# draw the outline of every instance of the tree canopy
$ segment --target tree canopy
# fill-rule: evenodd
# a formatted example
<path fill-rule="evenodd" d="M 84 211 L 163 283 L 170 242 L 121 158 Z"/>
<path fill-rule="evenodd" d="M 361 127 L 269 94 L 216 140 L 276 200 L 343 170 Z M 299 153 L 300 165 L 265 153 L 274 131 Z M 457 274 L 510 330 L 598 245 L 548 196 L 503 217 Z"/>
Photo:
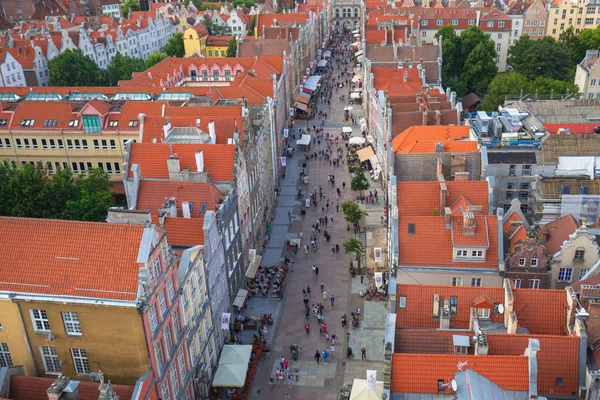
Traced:
<path fill-rule="evenodd" d="M 90 170 L 87 175 L 74 176 L 70 169 L 58 169 L 51 177 L 41 164 L 33 165 L 29 163 L 14 167 L 9 164 L 0 163 L 0 215 L 6 216 L 40 218 L 63 219 L 89 221 L 105 221 L 112 194 L 109 189 L 111 184 L 107 174 L 99 169 Z"/>
<path fill-rule="evenodd" d="M 164 53 L 159 53 L 158 51 L 154 51 L 148 56 L 145 62 L 145 68 L 147 69 L 153 66 L 161 61 L 166 58 L 168 58 L 168 55 Z"/>
<path fill-rule="evenodd" d="M 357 170 L 356 171 L 353 175 L 351 181 L 351 189 L 355 191 L 361 191 L 368 190 L 370 186 L 370 184 L 366 177 L 363 169 L 362 168 Z"/>
<path fill-rule="evenodd" d="M 49 72 L 49 86 L 102 86 L 106 85 L 106 78 L 105 74 L 90 57 L 84 55 L 80 49 L 73 50 L 69 48 L 48 62 Z"/>
<path fill-rule="evenodd" d="M 108 72 L 108 77 L 110 84 L 116 84 L 120 80 L 128 80 L 132 78 L 132 73 L 146 70 L 146 63 L 143 59 L 120 54 L 118 51 L 113 57 L 107 68 Z"/>
<path fill-rule="evenodd" d="M 184 57 L 185 53 L 184 43 L 183 39 L 183 35 L 181 32 L 177 32 L 174 36 L 170 38 L 167 42 L 164 49 L 165 54 L 171 57 L 177 57 L 179 58 Z"/>
<path fill-rule="evenodd" d="M 237 7 L 241 5 L 245 5 L 246 7 L 250 8 L 255 5 L 255 1 L 253 0 L 233 0 L 232 3 L 233 7 Z"/>
<path fill-rule="evenodd" d="M 567 50 L 571 55 L 571 59 L 574 64 L 581 62 L 585 56 L 588 49 L 600 49 L 600 26 L 593 29 L 586 29 L 577 34 L 574 31 L 573 27 L 571 26 L 560 35 L 559 42 L 564 45 Z"/>
<path fill-rule="evenodd" d="M 214 23 L 211 19 L 206 19 L 201 22 L 201 24 L 205 26 L 209 33 L 209 35 L 220 36 L 230 35 L 231 34 L 231 30 L 229 26 L 223 25 L 218 25 Z"/>
<path fill-rule="evenodd" d="M 361 210 L 360 205 L 353 201 L 347 201 L 341 204 L 341 212 L 345 215 L 345 220 L 353 224 L 358 224 L 363 217 L 369 214 Z"/>
<path fill-rule="evenodd" d="M 364 253 L 364 246 L 361 240 L 356 238 L 350 238 L 349 240 L 344 243 L 343 244 L 344 252 L 346 253 L 353 254 L 355 255 L 358 262 L 359 268 L 360 266 L 360 258 Z"/>
<path fill-rule="evenodd" d="M 236 57 L 237 55 L 237 42 L 235 36 L 232 36 L 229 41 L 228 44 L 228 46 L 226 54 L 227 57 Z"/>
<path fill-rule="evenodd" d="M 553 79 L 572 79 L 574 70 L 571 54 L 565 46 L 549 36 L 544 37 L 538 40 L 532 40 L 526 35 L 520 38 L 509 50 L 509 62 L 515 72 L 517 72 L 532 80 L 538 77 L 545 77 Z"/>
<path fill-rule="evenodd" d="M 121 4 L 122 15 L 126 18 L 127 18 L 131 10 L 132 11 L 139 11 L 140 9 L 140 5 L 138 0 L 124 0 Z"/>
<path fill-rule="evenodd" d="M 452 26 L 448 25 L 440 28 L 436 34 L 436 38 L 442 38 L 443 63 L 442 68 L 442 82 L 445 87 L 449 87 L 461 97 L 468 93 L 473 92 L 481 96 L 485 94 L 488 86 L 497 73 L 495 44 L 493 40 L 476 26 L 472 26 L 457 35 Z"/>
<path fill-rule="evenodd" d="M 254 31 L 256 26 L 256 15 L 253 15 L 251 19 L 247 34 L 250 35 L 254 35 Z"/>

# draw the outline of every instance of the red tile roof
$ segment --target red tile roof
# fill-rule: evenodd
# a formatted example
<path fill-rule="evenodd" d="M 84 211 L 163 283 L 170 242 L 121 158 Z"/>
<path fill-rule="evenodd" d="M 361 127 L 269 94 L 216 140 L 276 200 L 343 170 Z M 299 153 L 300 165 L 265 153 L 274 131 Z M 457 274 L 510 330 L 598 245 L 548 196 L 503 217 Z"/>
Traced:
<path fill-rule="evenodd" d="M 183 246 L 204 245 L 203 223 L 205 214 L 201 210 L 202 204 L 206 204 L 206 211 L 215 211 L 223 195 L 213 184 L 202 182 L 181 182 L 150 180 L 142 180 L 140 184 L 137 205 L 138 210 L 150 211 L 153 223 L 159 224 L 158 215 L 158 209 L 164 205 L 166 198 L 176 198 L 177 217 L 166 216 L 163 228 L 168 231 L 168 240 L 170 244 Z M 182 205 L 185 201 L 193 203 L 190 219 L 183 218 Z"/>
<path fill-rule="evenodd" d="M 515 356 L 522 355 L 527 347 L 529 338 L 537 338 L 540 343 L 540 349 L 536 355 L 538 362 L 538 395 L 569 396 L 578 394 L 579 337 L 566 336 L 554 336 L 519 334 L 512 335 L 502 334 L 487 334 L 489 348 L 487 357 L 501 354 Z M 557 378 L 562 378 L 563 386 L 557 386 Z M 537 290 L 542 293 L 545 290 Z"/>
<path fill-rule="evenodd" d="M 456 355 L 428 354 L 392 354 L 392 365 L 391 392 L 410 393 L 423 393 L 438 394 L 438 381 L 443 380 L 445 384 L 449 384 L 457 371 L 457 364 L 467 362 L 465 368 L 473 370 L 507 390 L 528 391 L 528 358 L 522 355 L 514 356 L 492 356 Z M 449 394 L 453 393 L 449 385 L 447 385 L 445 392 Z"/>
<path fill-rule="evenodd" d="M 178 154 L 181 170 L 189 166 L 192 171 L 196 171 L 196 162 L 195 155 L 198 150 L 202 150 L 204 154 L 204 170 L 208 172 L 212 182 L 231 182 L 233 178 L 235 145 L 205 144 L 188 144 L 138 143 L 134 143 L 131 148 L 130 157 L 130 165 L 139 164 L 143 178 L 165 179 L 169 178 L 167 163 L 167 159 L 171 154 L 171 147 L 174 154 Z"/>
<path fill-rule="evenodd" d="M 306 23 L 309 17 L 309 13 L 295 13 L 281 14 L 279 13 L 275 14 L 261 13 L 257 15 L 257 36 L 263 36 L 263 27 L 284 26 L 291 26 L 295 23 L 302 25 Z"/>
<path fill-rule="evenodd" d="M 474 215 L 476 227 L 474 234 L 465 232 L 464 225 L 465 220 L 461 217 L 452 217 L 452 226 L 453 242 L 455 246 L 468 247 L 482 247 L 489 248 L 490 245 L 488 236 L 489 230 L 488 223 L 488 219 L 486 216 Z"/>
<path fill-rule="evenodd" d="M 399 265 L 406 267 L 456 268 L 478 269 L 483 268 L 498 269 L 498 240 L 497 227 L 498 221 L 496 216 L 482 216 L 477 218 L 485 218 L 487 225 L 487 232 L 489 239 L 489 247 L 486 253 L 486 258 L 481 262 L 454 262 L 451 231 L 445 227 L 444 216 L 400 216 L 398 221 L 399 227 Z M 415 234 L 408 234 L 408 224 L 414 224 Z M 486 225 L 480 221 L 477 225 L 477 231 L 486 229 Z"/>
<path fill-rule="evenodd" d="M 440 320 L 433 320 L 433 294 L 439 295 L 440 301 L 445 300 L 450 300 L 450 296 L 456 296 L 457 300 L 457 304 L 456 315 L 451 318 L 450 323 L 450 328 L 455 329 L 468 329 L 470 320 L 470 310 L 474 300 L 483 295 L 487 295 L 496 303 L 504 303 L 504 288 L 500 287 L 442 286 L 434 285 L 416 285 L 398 284 L 396 297 L 406 296 L 406 308 L 396 310 L 396 327 L 423 328 L 440 328 Z M 503 316 L 499 314 L 491 314 L 491 320 L 495 322 L 503 322 Z"/>
<path fill-rule="evenodd" d="M 50 378 L 23 376 L 11 376 L 9 386 L 10 390 L 9 397 L 13 400 L 48 400 L 48 395 L 46 391 L 56 379 Z M 78 400 L 98 400 L 100 393 L 98 388 L 100 384 L 93 382 L 80 381 L 78 386 L 79 394 Z M 135 386 L 119 385 L 112 384 L 112 388 L 121 400 L 128 400 L 132 398 Z"/>
<path fill-rule="evenodd" d="M 545 122 L 544 126 L 548 131 L 549 133 L 553 134 L 557 133 L 559 129 L 564 128 L 569 130 L 573 134 L 593 134 L 595 129 L 598 125 L 597 123 L 587 124 L 546 124 Z"/>
<path fill-rule="evenodd" d="M 143 228 L 139 225 L 130 225 L 20 218 L 0 217 L 0 236 L 3 247 L 3 253 L 0 263 L 0 274 L 2 281 L 0 291 L 83 297 L 135 301 L 137 296 L 138 276 L 140 266 L 137 259 Z"/>
<path fill-rule="evenodd" d="M 413 152 L 412 149 L 415 144 L 419 142 L 426 142 L 434 144 L 441 141 L 448 142 L 463 140 L 469 141 L 470 134 L 468 126 L 412 126 L 394 137 L 392 141 L 392 147 L 395 153 L 406 153 Z"/>
<path fill-rule="evenodd" d="M 67 128 L 71 119 L 78 119 L 77 115 L 73 113 L 74 105 L 66 102 L 45 102 L 28 101 L 19 103 L 15 111 L 10 127 L 15 128 L 24 129 L 39 128 L 43 127 L 45 120 L 50 120 L 54 119 L 58 120 L 54 129 Z M 25 119 L 35 119 L 34 126 L 21 126 L 21 122 Z"/>
<path fill-rule="evenodd" d="M 578 228 L 577 222 L 570 213 L 551 222 L 544 224 L 543 227 L 547 233 L 547 238 L 544 244 L 550 253 L 552 255 L 556 254 L 560 249 L 564 241 L 568 240 L 569 236 L 575 232 Z"/>
<path fill-rule="evenodd" d="M 440 215 L 440 183 L 436 181 L 430 181 L 428 182 L 401 182 L 397 184 L 397 195 L 398 199 L 397 203 L 399 215 L 404 216 L 432 216 L 434 209 L 438 209 L 436 215 Z M 447 181 L 445 183 L 448 191 L 447 200 L 444 206 L 449 207 L 458 199 L 463 195 L 474 205 L 482 206 L 482 214 L 488 214 L 488 185 L 487 181 Z"/>
<path fill-rule="evenodd" d="M 534 334 L 557 335 L 563 335 L 567 334 L 567 312 L 566 291 L 562 290 L 513 289 L 514 301 L 513 309 L 517 316 L 518 320 L 518 326 L 527 328 L 530 333 Z"/>

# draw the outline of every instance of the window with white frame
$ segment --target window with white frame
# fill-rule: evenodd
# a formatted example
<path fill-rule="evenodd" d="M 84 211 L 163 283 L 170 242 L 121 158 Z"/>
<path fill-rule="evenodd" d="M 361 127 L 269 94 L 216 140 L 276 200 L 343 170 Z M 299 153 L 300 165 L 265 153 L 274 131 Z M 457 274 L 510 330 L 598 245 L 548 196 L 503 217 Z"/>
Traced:
<path fill-rule="evenodd" d="M 152 305 L 151 304 L 149 311 L 149 317 L 152 331 L 154 332 L 157 328 L 158 326 L 158 322 L 156 310 L 154 306 Z"/>
<path fill-rule="evenodd" d="M 173 343 L 172 339 L 171 330 L 169 324 L 165 324 L 164 337 L 167 347 L 167 354 L 171 354 L 173 347 Z"/>
<path fill-rule="evenodd" d="M 526 264 L 526 258 L 524 257 L 520 257 L 519 260 L 519 267 L 524 267 Z"/>
<path fill-rule="evenodd" d="M 451 282 L 451 286 L 462 286 L 463 278 L 461 277 L 453 277 Z"/>
<path fill-rule="evenodd" d="M 463 258 L 468 257 L 468 251 L 466 250 L 457 250 L 457 257 L 459 258 Z"/>
<path fill-rule="evenodd" d="M 452 26 L 458 26 L 458 20 L 454 19 L 452 21 Z"/>
<path fill-rule="evenodd" d="M 398 308 L 402 309 L 406 309 L 406 303 L 407 299 L 406 296 L 401 296 L 399 297 Z"/>
<path fill-rule="evenodd" d="M 442 26 L 443 24 L 443 20 L 438 19 L 436 22 L 437 27 L 438 26 Z"/>
<path fill-rule="evenodd" d="M 477 313 L 479 318 L 488 319 L 490 318 L 490 309 L 488 308 L 477 308 Z"/>
<path fill-rule="evenodd" d="M 471 282 L 471 286 L 474 287 L 478 287 L 482 286 L 482 278 L 472 278 Z"/>
<path fill-rule="evenodd" d="M 561 282 L 570 282 L 572 278 L 572 273 L 573 269 L 571 268 L 560 268 L 559 270 L 558 277 L 558 281 Z"/>
<path fill-rule="evenodd" d="M 161 311 L 161 315 L 165 316 L 164 315 L 166 312 L 168 307 L 167 306 L 166 298 L 164 293 L 165 292 L 161 290 L 159 294 L 159 298 Z"/>
<path fill-rule="evenodd" d="M 30 310 L 32 320 L 34 329 L 35 332 L 39 332 L 44 333 L 50 332 L 50 326 L 48 318 L 45 310 Z"/>
<path fill-rule="evenodd" d="M 167 285 L 169 297 L 170 300 L 172 301 L 175 295 L 174 291 L 174 287 L 172 278 L 169 278 L 167 281 Z"/>
<path fill-rule="evenodd" d="M 162 400 L 169 400 L 171 399 L 169 387 L 167 378 L 166 380 L 165 378 L 164 380 L 161 384 Z"/>
<path fill-rule="evenodd" d="M 79 374 L 90 374 L 90 369 L 86 351 L 84 349 L 80 349 L 72 348 L 71 353 L 76 373 Z"/>
<path fill-rule="evenodd" d="M 473 19 L 469 19 L 468 21 L 468 25 L 470 26 L 475 24 L 475 20 Z"/>
<path fill-rule="evenodd" d="M 533 257 L 530 262 L 530 266 L 533 268 L 537 268 L 538 264 L 538 259 L 537 257 Z"/>
<path fill-rule="evenodd" d="M 574 260 L 575 261 L 583 261 L 584 259 L 585 254 L 585 250 L 583 249 L 578 249 L 575 251 Z"/>
<path fill-rule="evenodd" d="M 514 281 L 513 279 L 514 287 L 518 289 L 519 288 L 521 288 L 521 283 L 522 283 L 521 279 L 514 279 Z"/>
<path fill-rule="evenodd" d="M 583 279 L 588 272 L 590 270 L 588 269 L 583 268 L 581 269 L 580 270 L 579 280 Z"/>
<path fill-rule="evenodd" d="M 67 335 L 80 335 L 82 334 L 78 317 L 78 314 L 75 312 L 62 312 L 63 321 Z"/>
<path fill-rule="evenodd" d="M 155 346 L 155 352 L 157 363 L 158 369 L 161 370 L 164 364 L 164 354 L 163 356 L 162 346 L 160 341 L 158 341 Z"/>
<path fill-rule="evenodd" d="M 471 253 L 471 257 L 478 258 L 482 258 L 483 256 L 483 251 L 481 250 L 473 250 Z"/>
<path fill-rule="evenodd" d="M 493 28 L 494 26 L 494 22 L 492 21 L 488 21 L 487 23 L 487 27 L 489 28 Z"/>
<path fill-rule="evenodd" d="M 529 282 L 529 288 L 532 289 L 539 289 L 540 283 L 540 279 L 530 279 Z"/>
<path fill-rule="evenodd" d="M 60 362 L 57 353 L 56 348 L 48 346 L 41 346 L 40 349 L 44 366 L 45 372 L 48 374 L 61 373 L 60 366 Z"/>
<path fill-rule="evenodd" d="M 503 28 L 505 24 L 504 21 L 499 21 L 498 23 L 498 27 L 502 28 L 502 26 Z"/>
<path fill-rule="evenodd" d="M 0 367 L 9 367 L 13 365 L 12 360 L 10 353 L 9 348 L 7 343 L 0 343 Z"/>
<path fill-rule="evenodd" d="M 187 370 L 186 367 L 184 353 L 182 349 L 180 349 L 178 356 L 179 372 L 181 376 L 182 379 L 184 379 Z"/>
<path fill-rule="evenodd" d="M 181 328 L 180 329 L 179 314 L 177 308 L 173 310 L 172 317 L 173 325 L 175 332 L 175 338 L 177 339 L 179 337 Z"/>
<path fill-rule="evenodd" d="M 178 376 L 177 371 L 175 368 L 175 366 L 173 366 L 170 371 L 170 376 L 173 388 L 173 391 L 176 397 L 178 393 L 180 385 L 179 384 L 179 380 Z"/>

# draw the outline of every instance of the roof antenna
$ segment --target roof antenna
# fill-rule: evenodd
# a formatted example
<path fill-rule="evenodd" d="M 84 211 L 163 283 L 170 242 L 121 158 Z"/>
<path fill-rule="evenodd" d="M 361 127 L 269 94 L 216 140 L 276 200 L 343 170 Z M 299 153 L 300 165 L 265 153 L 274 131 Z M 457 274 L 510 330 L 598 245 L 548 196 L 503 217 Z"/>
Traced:
<path fill-rule="evenodd" d="M 170 150 L 170 156 L 173 156 L 173 152 L 172 143 L 169 144 Z"/>

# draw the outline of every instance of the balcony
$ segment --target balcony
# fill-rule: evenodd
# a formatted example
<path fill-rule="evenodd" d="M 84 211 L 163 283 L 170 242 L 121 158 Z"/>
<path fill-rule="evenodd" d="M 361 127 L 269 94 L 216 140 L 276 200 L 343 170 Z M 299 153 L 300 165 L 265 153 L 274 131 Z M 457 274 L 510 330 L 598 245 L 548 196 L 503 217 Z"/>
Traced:
<path fill-rule="evenodd" d="M 191 77 L 186 77 L 181 81 L 186 82 L 230 82 L 234 79 L 230 76 L 217 76 L 219 77 L 213 76 L 189 76 Z"/>

